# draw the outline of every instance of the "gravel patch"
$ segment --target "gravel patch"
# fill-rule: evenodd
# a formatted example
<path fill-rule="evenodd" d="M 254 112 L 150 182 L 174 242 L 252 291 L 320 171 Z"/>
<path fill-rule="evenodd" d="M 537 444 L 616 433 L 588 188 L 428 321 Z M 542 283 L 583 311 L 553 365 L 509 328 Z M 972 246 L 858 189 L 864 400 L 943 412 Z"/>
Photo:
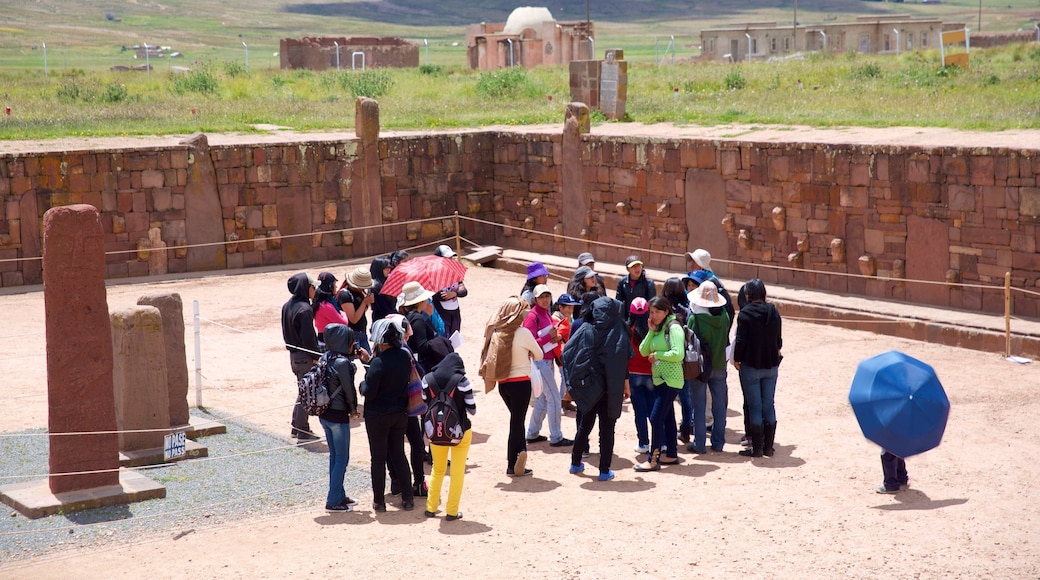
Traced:
<path fill-rule="evenodd" d="M 328 450 L 323 440 L 301 447 L 284 448 L 296 441 L 273 436 L 246 422 L 222 420 L 220 411 L 211 415 L 192 409 L 192 416 L 220 420 L 227 425 L 227 433 L 198 439 L 208 447 L 209 457 L 141 470 L 142 474 L 165 485 L 167 498 L 89 510 L 31 520 L 4 505 L 0 525 L 0 562 L 9 563 L 30 558 L 59 554 L 64 551 L 140 541 L 144 538 L 178 538 L 199 529 L 275 513 L 323 509 L 327 490 Z M 26 437 L 5 436 L 2 440 L 4 452 L 0 454 L 0 474 L 7 476 L 25 473 L 28 477 L 0 480 L 1 485 L 36 479 L 48 472 L 48 439 L 41 428 L 5 434 L 22 434 Z M 368 470 L 350 465 L 345 482 L 348 495 L 356 498 L 369 497 L 370 481 Z"/>

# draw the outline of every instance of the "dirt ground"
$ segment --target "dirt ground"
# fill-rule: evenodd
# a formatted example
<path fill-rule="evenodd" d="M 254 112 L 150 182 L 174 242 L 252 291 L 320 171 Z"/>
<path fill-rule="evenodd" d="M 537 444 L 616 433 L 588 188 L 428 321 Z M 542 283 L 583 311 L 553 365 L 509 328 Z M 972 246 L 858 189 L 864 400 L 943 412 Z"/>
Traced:
<path fill-rule="evenodd" d="M 463 578 L 737 577 L 1023 578 L 1040 576 L 1040 490 L 1040 445 L 1035 438 L 1040 366 L 1011 364 L 996 355 L 790 321 L 784 325 L 784 356 L 777 392 L 777 456 L 752 460 L 738 456 L 742 400 L 736 375 L 730 373 L 729 427 L 725 452 L 698 456 L 682 451 L 680 464 L 655 473 L 637 474 L 633 417 L 627 406 L 618 423 L 614 482 L 597 482 L 592 468 L 583 476 L 568 475 L 569 451 L 538 444 L 529 447 L 534 477 L 511 479 L 505 476 L 506 409 L 497 392 L 479 393 L 460 522 L 424 518 L 422 509 L 404 513 L 393 500 L 387 513 L 374 514 L 369 493 L 359 493 L 360 504 L 353 513 L 329 515 L 323 511 L 324 489 L 313 489 L 313 509 L 277 513 L 243 524 L 202 529 L 178 539 L 162 530 L 116 549 L 82 550 L 0 567 L 4 578 L 158 578 L 413 577 L 426 574 L 433 563 Z M 287 295 L 288 270 L 109 286 L 109 309 L 132 305 L 140 294 L 159 291 L 179 292 L 186 305 L 189 368 L 192 364 L 190 304 L 198 299 L 202 318 L 203 404 L 246 419 L 287 439 L 294 382 L 280 338 L 279 310 Z M 873 493 L 882 480 L 878 448 L 863 438 L 846 399 L 857 361 L 894 347 L 935 366 L 953 405 L 943 445 L 908 462 L 912 488 L 893 497 Z M 0 357 L 0 432 L 47 426 L 42 292 L 0 296 L 5 338 Z M 466 276 L 471 296 L 462 299 L 464 344 L 459 351 L 475 377 L 484 322 L 504 297 L 519 290 L 524 280 L 518 274 L 476 267 Z M 369 457 L 363 424 L 352 428 L 351 465 L 367 469 Z M 574 418 L 564 419 L 565 435 L 574 437 Z M 554 293 L 564 290 L 562 281 L 551 282 Z M 349 267 L 338 265 L 330 269 L 341 276 Z"/>

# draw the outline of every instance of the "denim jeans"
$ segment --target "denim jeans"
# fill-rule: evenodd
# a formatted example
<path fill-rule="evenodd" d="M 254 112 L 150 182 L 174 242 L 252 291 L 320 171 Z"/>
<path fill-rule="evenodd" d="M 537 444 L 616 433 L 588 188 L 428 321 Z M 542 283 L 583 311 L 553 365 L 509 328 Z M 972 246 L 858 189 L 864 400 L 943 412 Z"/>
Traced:
<path fill-rule="evenodd" d="M 537 437 L 544 421 L 548 416 L 549 432 L 549 439 L 552 444 L 564 439 L 561 424 L 562 413 L 560 389 L 556 382 L 554 371 L 554 365 L 552 361 L 543 360 L 534 362 L 534 367 L 541 375 L 543 386 L 542 391 L 536 400 L 529 420 L 526 437 L 530 439 Z"/>
<path fill-rule="evenodd" d="M 711 402 L 711 413 L 713 420 L 712 434 L 710 440 L 712 449 L 716 451 L 722 451 L 725 443 L 726 416 L 728 404 L 727 370 L 725 368 L 712 371 L 707 384 Z"/>
<path fill-rule="evenodd" d="M 649 445 L 648 422 L 655 395 L 651 375 L 630 373 L 629 377 L 630 395 L 631 405 L 635 419 L 635 425 L 637 433 L 637 440 L 640 447 Z"/>
<path fill-rule="evenodd" d="M 748 406 L 749 425 L 760 426 L 764 423 L 776 423 L 774 399 L 778 373 L 778 367 L 763 369 L 754 368 L 743 364 L 739 370 L 739 377 L 743 393 Z"/>
<path fill-rule="evenodd" d="M 674 408 L 674 400 L 680 391 L 663 383 L 655 386 L 654 391 L 655 396 L 650 416 L 652 439 L 651 452 L 667 447 L 667 457 L 673 458 L 677 456 L 677 438 Z"/>
<path fill-rule="evenodd" d="M 693 421 L 694 407 L 690 390 L 690 380 L 685 380 L 682 388 L 678 393 L 678 397 L 681 413 L 681 427 L 693 427 Z"/>
<path fill-rule="evenodd" d="M 707 402 L 706 398 L 707 384 L 696 379 L 688 379 L 684 381 L 684 389 L 688 390 L 692 404 L 693 411 L 692 416 L 693 444 L 693 449 L 697 452 L 702 453 L 706 451 L 706 410 Z"/>
<path fill-rule="evenodd" d="M 329 488 L 326 503 L 326 507 L 335 507 L 344 502 L 347 496 L 344 487 L 344 480 L 347 467 L 349 463 L 350 423 L 339 423 L 328 421 L 319 417 L 319 421 L 324 430 L 329 451 Z"/>

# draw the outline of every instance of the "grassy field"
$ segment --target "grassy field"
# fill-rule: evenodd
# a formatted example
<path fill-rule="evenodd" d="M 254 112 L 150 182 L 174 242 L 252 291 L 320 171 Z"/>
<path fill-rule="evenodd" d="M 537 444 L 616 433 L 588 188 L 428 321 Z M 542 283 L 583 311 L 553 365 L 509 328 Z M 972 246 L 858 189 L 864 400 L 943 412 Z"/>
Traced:
<path fill-rule="evenodd" d="M 504 20 L 513 5 L 495 0 L 443 0 L 435 5 L 423 0 L 387 2 L 317 2 L 172 0 L 126 4 L 118 8 L 98 0 L 42 0 L 5 5 L 0 21 L 0 106 L 11 107 L 11 115 L 0 117 L 0 139 L 50 138 L 79 135 L 179 134 L 200 131 L 250 131 L 262 123 L 302 130 L 352 127 L 354 96 L 363 94 L 380 100 L 382 126 L 391 129 L 561 122 L 567 95 L 567 69 L 556 67 L 482 74 L 465 68 L 464 26 L 471 22 Z M 791 0 L 701 3 L 672 0 L 631 0 L 590 5 L 597 30 L 597 53 L 608 47 L 622 47 L 630 64 L 628 112 L 631 121 L 712 124 L 732 122 L 826 125 L 922 125 L 994 130 L 1021 127 L 1040 128 L 1040 49 L 1034 44 L 973 52 L 970 72 L 940 68 L 934 50 L 886 56 L 810 54 L 801 60 L 733 65 L 695 62 L 701 29 L 750 21 L 787 21 L 793 17 Z M 369 71 L 365 73 L 278 71 L 278 39 L 306 35 L 394 35 L 420 43 L 421 70 Z M 977 29 L 978 5 L 974 0 L 949 0 L 942 4 L 913 4 L 833 0 L 801 0 L 798 15 L 801 24 L 850 19 L 857 13 L 898 13 L 962 21 Z M 984 9 L 983 30 L 1030 28 L 1040 12 L 1040 0 L 1004 0 L 1000 10 Z M 144 43 L 169 46 L 185 55 L 183 59 L 152 59 L 153 72 L 108 72 L 112 65 L 142 65 L 126 47 Z M 586 2 L 562 0 L 550 7 L 558 20 L 584 20 Z M 676 49 L 658 66 L 673 35 Z M 191 67 L 191 74 L 176 74 L 171 67 Z"/>

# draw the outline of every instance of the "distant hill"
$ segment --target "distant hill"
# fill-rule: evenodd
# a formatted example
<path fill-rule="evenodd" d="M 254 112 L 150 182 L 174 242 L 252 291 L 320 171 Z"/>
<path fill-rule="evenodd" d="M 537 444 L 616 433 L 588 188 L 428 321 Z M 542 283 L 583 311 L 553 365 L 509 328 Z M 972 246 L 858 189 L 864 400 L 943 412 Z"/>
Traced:
<path fill-rule="evenodd" d="M 530 5 L 547 7 L 556 19 L 562 21 L 584 20 L 586 16 L 586 0 L 571 0 L 362 0 L 353 2 L 300 2 L 287 4 L 284 9 L 288 13 L 347 18 L 407 26 L 461 26 L 479 22 L 504 22 L 515 7 Z M 668 0 L 589 0 L 592 20 L 619 23 L 644 23 L 653 21 L 692 20 L 713 20 L 721 18 L 738 18 L 743 13 L 750 15 L 765 10 L 793 11 L 793 0 L 724 0 L 712 1 Z M 799 6 L 800 10 L 821 12 L 866 14 L 889 11 L 890 5 L 859 0 L 803 0 Z"/>

